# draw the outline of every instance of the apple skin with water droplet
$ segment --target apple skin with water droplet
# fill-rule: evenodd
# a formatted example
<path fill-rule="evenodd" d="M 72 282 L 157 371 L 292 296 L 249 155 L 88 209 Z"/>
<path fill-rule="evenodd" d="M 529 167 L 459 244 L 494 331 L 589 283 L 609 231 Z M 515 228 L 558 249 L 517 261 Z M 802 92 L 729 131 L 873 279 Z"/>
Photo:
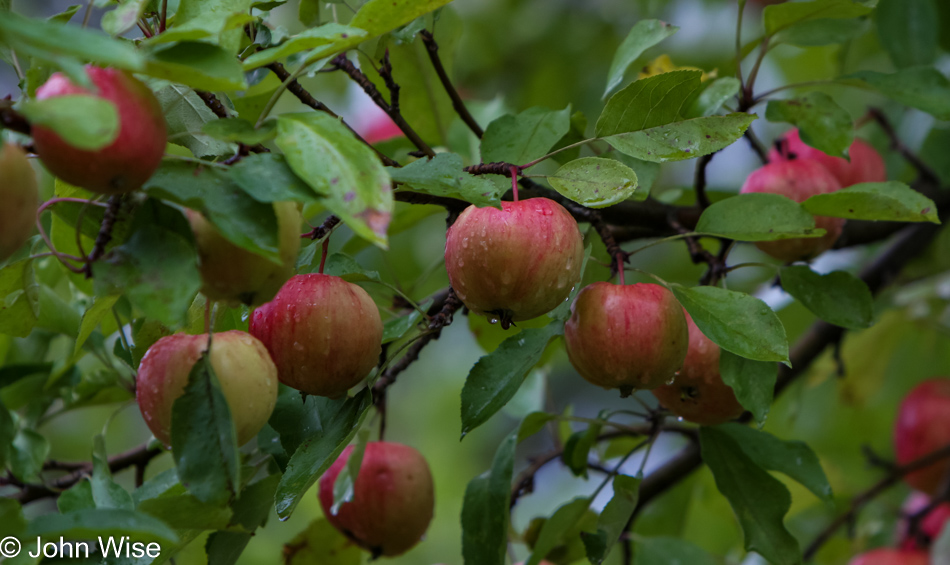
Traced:
<path fill-rule="evenodd" d="M 277 367 L 280 382 L 308 394 L 335 398 L 340 397 L 366 377 L 379 361 L 383 328 L 377 306 L 364 289 L 335 276 L 320 274 L 307 274 L 293 276 L 281 289 L 272 301 L 255 310 L 251 318 L 249 331 L 267 347 Z"/>
<path fill-rule="evenodd" d="M 909 551 L 894 549 L 877 549 L 857 556 L 850 561 L 848 565 L 929 565 L 930 559 L 927 553 L 916 551 Z"/>
<path fill-rule="evenodd" d="M 719 368 L 720 348 L 700 331 L 688 313 L 684 312 L 688 326 L 689 338 L 688 350 L 681 369 L 672 385 L 664 384 L 650 391 L 660 403 L 674 414 L 688 421 L 704 425 L 717 425 L 733 420 L 743 413 L 744 409 L 737 399 L 731 387 L 723 382 Z"/>
<path fill-rule="evenodd" d="M 467 207 L 447 232 L 445 251 L 446 269 L 452 286 L 459 298 L 473 313 L 501 320 L 504 328 L 513 322 L 531 319 L 547 313 L 567 299 L 573 287 L 579 283 L 583 256 L 583 239 L 575 220 L 559 203 L 545 198 L 533 198 L 516 202 L 502 202 L 502 209 L 471 206 Z"/>
<path fill-rule="evenodd" d="M 214 334 L 210 354 L 210 361 L 229 407 L 236 428 L 238 445 L 242 445 L 256 436 L 269 418 L 276 404 L 278 389 L 277 370 L 264 345 L 246 332 L 232 330 Z M 207 347 L 208 335 L 175 334 L 160 339 L 150 347 L 142 359 L 136 378 L 136 398 L 146 423 L 157 439 L 167 446 L 171 444 L 172 408 L 175 400 L 183 394 L 191 370 Z"/>
<path fill-rule="evenodd" d="M 38 187 L 36 175 L 23 150 L 16 146 L 8 143 L 0 147 L 0 263 L 13 255 L 28 240 L 34 229 L 37 209 L 39 204 Z"/>
<path fill-rule="evenodd" d="M 768 193 L 781 195 L 800 203 L 815 195 L 833 192 L 841 189 L 841 184 L 828 170 L 817 161 L 801 159 L 769 163 L 751 173 L 740 190 L 741 194 L 754 193 Z M 831 248 L 842 232 L 845 219 L 815 216 L 815 227 L 826 231 L 824 236 L 809 238 L 795 238 L 755 243 L 758 248 L 775 258 L 785 262 L 811 259 Z"/>
<path fill-rule="evenodd" d="M 671 291 L 660 285 L 648 283 L 617 285 L 605 282 L 596 282 L 581 290 L 571 307 L 571 316 L 565 326 L 566 349 L 571 363 L 584 378 L 593 384 L 609 389 L 619 388 L 622 396 L 627 396 L 635 389 L 654 389 L 673 380 L 682 366 L 687 354 L 689 341 L 688 325 L 681 306 Z"/>
<path fill-rule="evenodd" d="M 427 462 L 416 449 L 402 444 L 381 441 L 367 443 L 359 471 L 354 484 L 352 499 L 340 505 L 336 514 L 332 513 L 334 484 L 353 450 L 353 446 L 348 446 L 319 480 L 319 499 L 325 516 L 331 524 L 360 546 L 378 556 L 397 556 L 406 552 L 417 544 L 426 532 L 434 513 L 434 490 L 432 476 Z"/>
<path fill-rule="evenodd" d="M 886 167 L 882 157 L 872 146 L 860 139 L 855 139 L 849 149 L 849 161 L 841 157 L 832 156 L 806 144 L 801 138 L 799 130 L 793 129 L 779 139 L 769 152 L 769 162 L 798 159 L 819 161 L 838 180 L 842 187 L 846 187 L 865 182 L 885 182 L 887 178 Z"/>
<path fill-rule="evenodd" d="M 894 442 L 898 464 L 904 465 L 950 444 L 950 378 L 935 378 L 924 381 L 912 389 L 902 401 L 896 419 L 894 431 Z M 944 479 L 950 471 L 950 459 L 945 458 L 920 470 L 905 475 L 904 479 L 910 486 L 931 496 L 937 493 Z"/>
<path fill-rule="evenodd" d="M 199 269 L 202 280 L 202 291 L 210 300 L 223 301 L 233 306 L 243 303 L 249 306 L 258 306 L 273 299 L 281 287 L 294 273 L 297 256 L 301 245 L 300 230 L 302 216 L 296 202 L 279 202 L 273 204 L 277 219 L 280 264 L 276 263 L 267 258 L 244 249 L 227 240 L 204 216 L 192 210 L 187 210 L 186 214 L 193 231 L 199 258 Z"/>
<path fill-rule="evenodd" d="M 92 91 L 74 84 L 63 74 L 55 73 L 36 91 L 37 100 L 77 94 L 93 95 L 112 102 L 116 107 L 119 121 L 117 138 L 109 145 L 96 150 L 85 150 L 71 146 L 51 129 L 41 126 L 32 127 L 32 134 L 37 154 L 50 172 L 68 183 L 102 194 L 122 194 L 138 189 L 148 180 L 159 166 L 165 150 L 167 128 L 160 103 L 148 87 L 128 73 L 120 70 L 87 65 L 85 69 L 97 90 Z"/>

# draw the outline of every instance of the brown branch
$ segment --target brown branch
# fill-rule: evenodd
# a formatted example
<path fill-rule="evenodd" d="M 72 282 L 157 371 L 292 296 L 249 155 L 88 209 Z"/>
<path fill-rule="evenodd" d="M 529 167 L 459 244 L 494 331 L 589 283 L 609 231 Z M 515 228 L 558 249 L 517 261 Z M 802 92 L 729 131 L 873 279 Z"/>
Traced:
<path fill-rule="evenodd" d="M 124 199 L 122 194 L 117 194 L 110 197 L 92 250 L 86 259 L 86 263 L 84 267 L 86 278 L 92 278 L 92 264 L 103 256 L 107 246 L 112 241 L 112 233 L 120 210 Z"/>
<path fill-rule="evenodd" d="M 12 103 L 9 96 L 0 101 L 0 127 L 26 135 L 31 135 L 31 126 L 27 119 L 21 114 L 12 108 Z"/>
<path fill-rule="evenodd" d="M 434 38 L 432 33 L 427 30 L 422 30 L 420 33 L 429 57 L 435 71 L 446 92 L 451 100 L 454 109 L 463 121 L 478 138 L 482 137 L 484 132 L 472 115 L 471 115 L 451 81 L 443 65 L 440 57 L 438 53 L 439 48 L 437 43 Z"/>
<path fill-rule="evenodd" d="M 709 164 L 716 153 L 714 152 L 700 157 L 697 161 L 694 179 L 694 186 L 696 203 L 700 210 L 704 210 L 710 206 L 710 202 L 705 190 L 707 185 L 706 170 Z"/>
<path fill-rule="evenodd" d="M 877 122 L 889 139 L 891 149 L 897 151 L 917 170 L 920 180 L 927 183 L 934 184 L 939 184 L 939 179 L 935 171 L 901 141 L 894 128 L 887 117 L 881 109 L 872 106 L 868 111 L 868 116 L 872 119 Z"/>
<path fill-rule="evenodd" d="M 202 100 L 209 109 L 219 118 L 224 119 L 229 118 L 230 116 L 226 108 L 220 100 L 212 93 L 200 90 L 195 90 L 195 92 Z"/>
<path fill-rule="evenodd" d="M 325 239 L 342 221 L 340 218 L 332 214 L 331 216 L 327 217 L 323 223 L 309 232 L 301 235 L 301 238 L 308 238 L 315 241 Z"/>

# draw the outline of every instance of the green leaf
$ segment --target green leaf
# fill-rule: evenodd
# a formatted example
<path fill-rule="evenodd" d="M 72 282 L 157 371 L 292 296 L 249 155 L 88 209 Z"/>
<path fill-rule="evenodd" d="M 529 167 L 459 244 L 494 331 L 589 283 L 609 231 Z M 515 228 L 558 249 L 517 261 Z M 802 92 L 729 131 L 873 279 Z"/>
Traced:
<path fill-rule="evenodd" d="M 661 42 L 678 31 L 679 27 L 654 19 L 640 20 L 634 25 L 615 53 L 608 72 L 608 76 L 603 98 L 607 97 L 623 80 L 627 70 L 647 49 Z"/>
<path fill-rule="evenodd" d="M 99 536 L 128 536 L 141 543 L 156 542 L 173 546 L 178 542 L 178 537 L 173 530 L 157 519 L 142 513 L 125 509 L 88 509 L 62 514 L 47 514 L 34 519 L 27 528 L 26 537 L 33 538 L 40 537 L 51 539 L 62 536 L 68 539 L 95 539 Z"/>
<path fill-rule="evenodd" d="M 21 429 L 13 439 L 8 459 L 9 469 L 14 476 L 24 482 L 41 483 L 40 474 L 44 462 L 49 453 L 50 447 L 48 440 L 42 435 L 31 429 Z"/>
<path fill-rule="evenodd" d="M 196 89 L 213 91 L 224 90 L 243 90 L 248 88 L 241 65 L 233 55 L 223 48 L 206 43 L 194 42 L 177 43 L 156 45 L 147 50 L 147 63 L 143 72 L 147 75 L 186 85 Z"/>
<path fill-rule="evenodd" d="M 292 171 L 283 155 L 276 153 L 263 153 L 248 156 L 229 168 L 230 178 L 233 183 L 242 189 L 253 198 L 260 202 L 270 202 L 293 201 L 307 203 L 315 201 L 319 198 L 310 187 Z"/>
<path fill-rule="evenodd" d="M 108 314 L 121 296 L 116 295 L 96 297 L 92 306 L 87 309 L 83 315 L 78 337 L 76 339 L 73 354 L 75 357 L 81 353 L 83 345 L 102 320 L 104 316 Z"/>
<path fill-rule="evenodd" d="M 353 499 L 355 482 L 357 481 L 363 458 L 368 438 L 368 431 L 364 430 L 357 435 L 357 441 L 346 462 L 334 482 L 333 489 L 333 503 L 331 507 L 331 514 L 336 514 L 342 504 L 349 502 Z"/>
<path fill-rule="evenodd" d="M 113 480 L 105 444 L 105 440 L 103 434 L 97 434 L 94 438 L 94 445 L 92 455 L 93 471 L 90 483 L 92 498 L 97 508 L 112 508 L 133 510 L 133 503 L 131 495 L 121 486 Z"/>
<path fill-rule="evenodd" d="M 359 565 L 363 561 L 361 549 L 351 541 L 324 518 L 320 518 L 310 523 L 307 528 L 292 539 L 285 547 L 293 548 L 293 552 L 287 554 L 283 561 L 284 565 L 309 565 L 313 564 L 330 565 Z"/>
<path fill-rule="evenodd" d="M 180 530 L 190 529 L 199 530 L 217 530 L 226 529 L 229 525 L 232 513 L 228 507 L 202 502 L 192 495 L 184 494 L 184 487 L 177 486 L 160 496 L 142 501 L 135 510 L 148 514 L 174 526 Z M 244 493 L 242 491 L 241 496 L 243 500 Z"/>
<path fill-rule="evenodd" d="M 461 517 L 462 533 L 462 551 L 465 565 L 505 565 L 508 538 L 511 492 L 515 450 L 518 435 L 517 430 L 508 435 L 500 444 L 496 451 L 490 471 L 472 479 L 467 486 L 464 497 Z"/>
<path fill-rule="evenodd" d="M 549 552 L 564 541 L 565 534 L 571 530 L 587 513 L 591 500 L 586 497 L 578 497 L 558 508 L 555 512 L 544 524 L 539 533 L 530 557 L 524 565 L 539 565 Z"/>
<path fill-rule="evenodd" d="M 219 140 L 231 142 L 241 142 L 252 145 L 271 140 L 276 136 L 276 120 L 266 120 L 258 129 L 249 121 L 239 118 L 228 118 L 226 119 L 218 119 L 205 123 L 202 128 L 203 133 Z"/>
<path fill-rule="evenodd" d="M 723 77 L 710 82 L 696 99 L 686 114 L 689 118 L 710 116 L 717 113 L 722 107 L 728 101 L 738 94 L 741 83 L 736 77 Z"/>
<path fill-rule="evenodd" d="M 933 201 L 901 182 L 890 181 L 881 183 L 860 183 L 832 193 L 812 196 L 802 204 L 803 208 L 815 215 L 836 217 L 850 219 L 940 223 L 937 208 Z"/>
<path fill-rule="evenodd" d="M 113 143 L 118 135 L 119 125 L 118 113 L 114 103 L 99 97 L 83 94 L 74 94 L 64 96 L 24 102 L 20 108 L 22 112 L 33 124 L 46 126 L 54 131 L 70 145 L 80 149 L 92 151 L 106 147 Z"/>
<path fill-rule="evenodd" d="M 297 114 L 282 114 L 278 119 L 278 132 L 276 143 L 284 153 L 292 170 L 316 192 L 326 197 L 325 206 L 342 219 L 358 235 L 385 249 L 388 245 L 386 232 L 394 206 L 389 176 L 372 149 L 356 139 L 353 133 L 336 118 L 317 112 Z"/>
<path fill-rule="evenodd" d="M 798 2 L 767 6 L 763 11 L 763 18 L 766 35 L 770 36 L 797 24 L 820 19 L 849 19 L 859 17 L 870 13 L 872 8 L 851 0 L 816 0 L 808 2 Z"/>
<path fill-rule="evenodd" d="M 744 546 L 747 551 L 755 551 L 774 565 L 798 565 L 802 561 L 800 547 L 795 539 L 784 526 L 783 519 L 791 504 L 791 497 L 786 487 L 754 462 L 730 435 L 716 428 L 701 427 L 700 438 L 702 457 L 713 473 L 718 490 L 727 498 L 743 529 L 745 540 Z"/>
<path fill-rule="evenodd" d="M 718 560 L 701 548 L 680 538 L 664 537 L 638 538 L 634 544 L 634 560 L 633 565 L 667 565 L 671 564 L 696 565 L 720 565 Z"/>
<path fill-rule="evenodd" d="M 760 425 L 764 423 L 770 411 L 773 399 L 778 367 L 774 362 L 752 360 L 727 351 L 720 351 L 719 370 L 724 383 L 731 387 L 741 405 L 752 413 L 756 421 Z"/>
<path fill-rule="evenodd" d="M 27 526 L 27 523 L 23 515 L 22 508 L 18 502 L 10 498 L 0 498 L 0 523 L 4 524 L 4 535 L 20 536 Z"/>
<path fill-rule="evenodd" d="M 324 270 L 324 274 L 334 276 L 338 276 L 349 282 L 381 281 L 378 272 L 366 270 L 354 259 L 342 253 L 334 253 L 327 258 L 326 264 Z"/>
<path fill-rule="evenodd" d="M 0 469 L 4 469 L 9 461 L 12 445 L 17 433 L 16 425 L 10 412 L 4 404 L 2 398 L 0 398 Z"/>
<path fill-rule="evenodd" d="M 595 129 L 597 137 L 607 137 L 618 134 L 647 130 L 680 121 L 702 89 L 701 77 L 703 72 L 696 70 L 680 70 L 660 74 L 638 80 L 618 92 L 609 99 L 596 124 Z"/>
<path fill-rule="evenodd" d="M 242 28 L 247 23 L 255 20 L 248 15 L 253 0 L 180 0 L 175 16 L 174 24 L 170 29 L 147 40 L 147 44 L 153 44 L 180 42 L 188 40 L 199 40 L 213 43 L 233 58 L 240 47 L 244 33 Z"/>
<path fill-rule="evenodd" d="M 405 336 L 407 332 L 415 326 L 421 318 L 421 313 L 417 310 L 413 309 L 408 315 L 392 319 L 386 322 L 383 327 L 383 334 L 382 343 L 385 344 L 398 340 Z"/>
<path fill-rule="evenodd" d="M 162 106 L 168 129 L 168 142 L 188 148 L 197 157 L 221 156 L 233 154 L 235 150 L 233 144 L 223 142 L 198 132 L 202 131 L 204 124 L 220 120 L 204 103 L 192 89 L 176 84 L 169 84 L 155 92 L 156 96 Z"/>
<path fill-rule="evenodd" d="M 548 182 L 561 194 L 578 203 L 591 208 L 603 208 L 625 200 L 635 195 L 642 196 L 641 201 L 647 197 L 647 191 L 637 193 L 638 183 L 636 173 L 630 168 L 616 160 L 594 157 L 585 157 L 568 162 L 561 167 L 552 175 L 547 177 Z"/>
<path fill-rule="evenodd" d="M 773 40 L 772 44 L 785 43 L 802 47 L 820 46 L 840 44 L 856 38 L 867 32 L 871 27 L 869 18 L 859 18 L 857 19 L 822 19 L 810 20 L 793 26 L 778 33 Z"/>
<path fill-rule="evenodd" d="M 7 265 L 0 270 L 0 333 L 16 337 L 25 337 L 29 335 L 37 321 L 38 313 L 39 288 L 34 279 L 32 259 L 25 259 Z"/>
<path fill-rule="evenodd" d="M 781 272 L 781 279 L 784 290 L 794 297 L 817 316 L 833 324 L 850 329 L 862 329 L 872 326 L 874 314 L 872 295 L 866 284 L 860 279 L 844 271 L 837 271 L 824 275 L 817 274 L 806 265 L 782 267 Z"/>
<path fill-rule="evenodd" d="M 804 237 L 817 237 L 824 234 L 824 230 L 815 228 L 814 217 L 803 209 L 801 205 L 782 195 L 763 193 L 747 193 L 724 199 L 709 206 L 701 215 L 695 230 L 700 233 L 719 236 L 739 241 L 766 241 Z"/>
<path fill-rule="evenodd" d="M 769 433 L 753 429 L 747 426 L 736 423 L 727 423 L 716 428 L 732 437 L 749 458 L 765 469 L 783 473 L 807 488 L 819 498 L 830 502 L 832 498 L 832 489 L 816 455 L 803 441 L 784 441 Z"/>
<path fill-rule="evenodd" d="M 289 38 L 278 46 L 260 51 L 252 55 L 243 61 L 243 71 L 249 71 L 306 50 L 310 50 L 323 46 L 330 45 L 327 49 L 332 49 L 334 44 L 347 44 L 354 39 L 364 37 L 368 34 L 364 30 L 331 22 L 318 27 L 311 28 Z"/>
<path fill-rule="evenodd" d="M 787 122 L 799 128 L 802 140 L 808 145 L 834 156 L 845 156 L 854 139 L 854 129 L 850 114 L 828 95 L 821 92 L 812 92 L 796 98 L 785 100 L 774 100 L 769 102 L 766 111 L 766 119 L 771 122 Z"/>
<path fill-rule="evenodd" d="M 612 484 L 614 494 L 603 510 L 598 518 L 598 534 L 580 533 L 586 547 L 588 560 L 595 565 L 603 563 L 616 543 L 624 532 L 637 505 L 641 480 L 630 476 L 620 474 L 614 477 Z"/>
<path fill-rule="evenodd" d="M 485 422 L 508 402 L 514 396 L 530 369 L 540 360 L 545 348 L 551 339 L 563 334 L 563 323 L 555 322 L 542 328 L 534 329 L 526 329 L 508 338 L 493 352 L 479 359 L 470 372 L 462 391 L 461 415 L 462 423 L 462 437 Z"/>
<path fill-rule="evenodd" d="M 677 298 L 703 333 L 722 348 L 746 358 L 762 361 L 777 361 L 784 362 L 788 360 L 788 345 L 785 330 L 779 318 L 763 301 L 747 294 L 708 286 L 688 288 L 675 284 L 670 287 Z"/>
<path fill-rule="evenodd" d="M 121 0 L 119 6 L 103 15 L 101 22 L 101 29 L 112 36 L 117 36 L 126 32 L 135 27 L 137 21 L 142 15 L 149 0 Z"/>
<path fill-rule="evenodd" d="M 62 493 L 57 500 L 57 507 L 61 513 L 75 512 L 79 510 L 96 509 L 96 504 L 93 498 L 91 480 L 87 478 L 83 478 L 69 489 Z"/>
<path fill-rule="evenodd" d="M 393 181 L 403 184 L 415 191 L 438 196 L 443 196 L 461 199 L 481 207 L 488 206 L 499 207 L 501 198 L 508 186 L 502 188 L 483 176 L 472 175 L 463 171 L 462 157 L 454 153 L 440 153 L 431 159 L 420 159 L 400 168 L 392 167 L 386 168 Z"/>
<path fill-rule="evenodd" d="M 897 68 L 905 68 L 920 65 L 928 65 L 933 63 L 937 53 L 939 32 L 939 17 L 936 0 L 880 0 L 875 15 L 878 35 L 882 45 L 888 53 Z"/>
<path fill-rule="evenodd" d="M 67 24 L 83 5 L 81 4 L 76 4 L 68 7 L 63 11 L 47 18 L 50 22 L 51 21 Z M 4 10 L 0 7 L 0 11 Z"/>
<path fill-rule="evenodd" d="M 636 158 L 657 163 L 695 158 L 715 152 L 730 145 L 743 136 L 750 124 L 758 117 L 754 114 L 735 113 L 721 116 L 712 116 L 685 120 L 644 130 L 622 133 L 602 138 L 616 150 Z"/>
<path fill-rule="evenodd" d="M 281 519 L 290 516 L 304 494 L 337 458 L 358 430 L 372 401 L 369 389 L 364 389 L 355 396 L 344 400 L 325 403 L 327 410 L 319 415 L 323 425 L 322 429 L 307 438 L 292 455 L 275 495 L 276 510 Z"/>
<path fill-rule="evenodd" d="M 206 542 L 206 551 L 209 563 L 217 565 L 234 565 L 253 535 L 254 530 L 263 524 L 270 515 L 272 508 L 274 495 L 280 476 L 275 474 L 252 484 L 242 491 L 240 498 L 232 504 L 232 523 L 241 527 L 245 531 L 218 531 L 211 534 Z"/>
<path fill-rule="evenodd" d="M 238 493 L 241 472 L 236 431 L 227 402 L 209 358 L 209 354 L 206 350 L 192 368 L 183 394 L 175 400 L 172 409 L 171 439 L 173 455 L 180 480 L 197 499 L 204 503 L 221 505 Z"/>
<path fill-rule="evenodd" d="M 529 108 L 515 116 L 509 114 L 492 121 L 486 129 L 481 144 L 481 156 L 483 162 L 506 162 L 518 165 L 525 164 L 546 154 L 570 129 L 571 106 L 562 110 L 553 111 L 540 107 Z"/>
<path fill-rule="evenodd" d="M 518 431 L 517 442 L 520 443 L 526 439 L 541 431 L 546 424 L 557 418 L 557 415 L 544 412 L 532 412 L 523 419 Z"/>
<path fill-rule="evenodd" d="M 870 71 L 861 71 L 850 75 L 843 80 L 856 79 L 899 103 L 919 109 L 941 120 L 950 120 L 950 80 L 933 67 L 915 67 L 902 70 L 892 74 L 887 74 Z"/>
<path fill-rule="evenodd" d="M 574 432 L 565 443 L 562 455 L 563 461 L 575 476 L 587 478 L 588 476 L 587 470 L 590 450 L 592 449 L 602 428 L 602 424 L 598 423 L 591 423 L 585 430 Z M 605 419 L 607 415 L 602 411 L 598 418 Z"/>

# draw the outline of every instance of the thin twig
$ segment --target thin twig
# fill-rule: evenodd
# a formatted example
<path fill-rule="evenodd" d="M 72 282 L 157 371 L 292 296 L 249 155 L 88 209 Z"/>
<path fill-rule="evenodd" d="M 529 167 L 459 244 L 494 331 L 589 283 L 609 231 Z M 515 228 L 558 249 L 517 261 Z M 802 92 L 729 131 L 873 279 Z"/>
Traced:
<path fill-rule="evenodd" d="M 901 141 L 894 128 L 887 117 L 881 109 L 873 107 L 868 109 L 868 116 L 879 124 L 881 128 L 888 137 L 891 143 L 891 148 L 899 152 L 917 171 L 920 178 L 923 182 L 934 184 L 939 183 L 939 178 L 935 171 Z"/>
<path fill-rule="evenodd" d="M 451 100 L 454 109 L 459 116 L 474 134 L 480 139 L 483 135 L 483 130 L 468 110 L 461 97 L 449 78 L 438 53 L 439 47 L 431 32 L 427 30 L 422 30 L 420 34 L 428 55 L 435 71 L 447 94 Z"/>

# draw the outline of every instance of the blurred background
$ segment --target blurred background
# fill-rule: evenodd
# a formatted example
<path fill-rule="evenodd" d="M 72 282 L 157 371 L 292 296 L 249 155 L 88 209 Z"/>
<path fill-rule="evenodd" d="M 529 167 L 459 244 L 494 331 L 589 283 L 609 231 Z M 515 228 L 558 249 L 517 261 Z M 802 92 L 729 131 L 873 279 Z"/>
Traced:
<path fill-rule="evenodd" d="M 455 26 L 454 73 L 457 85 L 485 126 L 495 116 L 536 106 L 584 112 L 591 129 L 603 105 L 601 97 L 612 55 L 635 21 L 657 17 L 682 28 L 672 38 L 646 52 L 645 62 L 665 53 L 679 66 L 694 66 L 724 76 L 733 74 L 736 1 L 727 0 L 455 0 L 435 25 Z M 914 283 L 879 299 L 879 323 L 862 333 L 849 333 L 841 352 L 847 375 L 839 379 L 831 356 L 824 357 L 775 404 L 764 429 L 782 437 L 806 441 L 819 455 L 837 496 L 842 500 L 869 485 L 880 472 L 869 468 L 859 448 L 866 445 L 884 457 L 892 456 L 891 428 L 898 400 L 917 382 L 933 375 L 950 375 L 950 275 L 950 236 L 946 233 L 904 276 Z M 636 402 L 590 386 L 572 370 L 559 342 L 505 410 L 460 441 L 460 392 L 471 365 L 509 334 L 483 320 L 459 316 L 389 391 L 387 439 L 415 446 L 427 457 L 435 476 L 437 508 L 426 541 L 391 564 L 461 564 L 459 515 L 466 483 L 489 467 L 496 446 L 524 414 L 541 409 L 592 418 L 602 409 L 637 408 Z M 636 534 L 682 536 L 732 564 L 742 562 L 741 533 L 726 500 L 716 490 L 710 472 L 701 470 L 649 506 L 636 522 Z M 350 238 L 349 231 L 337 230 L 330 249 L 346 251 L 418 300 L 449 284 L 442 263 L 445 216 L 441 208 L 399 205 L 402 218 L 419 218 L 417 225 L 391 236 L 391 251 L 384 253 Z M 765 61 L 756 87 L 762 91 L 793 82 L 835 77 L 862 69 L 892 71 L 870 21 L 867 32 L 844 47 L 776 47 Z M 107 449 L 113 454 L 143 443 L 150 435 L 133 403 L 86 408 L 48 419 L 41 430 L 52 441 L 52 459 L 89 460 L 92 436 L 107 427 Z M 948 182 L 950 141 L 942 127 L 922 112 L 901 110 L 863 90 L 823 86 L 857 121 L 871 104 L 885 107 L 906 144 L 921 152 Z M 576 494 L 592 492 L 601 479 L 595 473 L 589 481 L 578 480 L 557 462 L 538 473 L 535 492 L 522 498 L 515 509 L 513 527 L 520 533 L 535 516 L 546 516 Z M 837 538 L 822 552 L 822 563 L 843 563 L 857 548 L 891 539 L 898 507 L 908 491 L 900 486 L 868 507 L 856 527 L 856 541 Z M 313 94 L 364 132 L 379 124 L 380 115 L 368 98 L 339 72 L 308 76 L 301 81 Z M 286 523 L 273 518 L 252 540 L 239 563 L 276 563 L 284 545 L 322 512 L 313 492 Z M 755 292 L 778 310 L 792 341 L 814 320 L 811 314 L 772 286 L 773 270 L 750 268 L 730 273 L 728 287 Z M 633 265 L 670 281 L 694 284 L 703 272 L 691 262 L 683 244 L 675 241 L 636 254 Z M 714 157 L 707 172 L 712 191 L 735 192 L 760 162 L 743 139 Z M 834 512 L 798 485 L 780 476 L 794 495 L 789 527 L 809 540 Z M 664 164 L 653 184 L 653 195 L 668 201 L 689 200 L 695 162 Z M 875 247 L 825 253 L 815 270 L 858 270 Z M 12 0 L 16 11 L 33 16 L 57 14 L 76 0 Z M 296 0 L 272 11 L 270 23 L 292 34 L 299 31 Z M 531 456 L 552 449 L 551 435 L 542 433 L 518 447 L 519 470 Z M 663 436 L 649 458 L 647 473 L 680 448 L 680 438 Z M 761 5 L 749 1 L 742 36 L 748 40 L 761 35 Z M 20 96 L 13 70 L 0 63 L 0 95 Z M 886 153 L 890 179 L 911 180 L 913 175 L 895 153 Z M 180 564 L 203 563 L 203 539 L 196 540 L 175 559 Z M 773 261 L 748 244 L 736 249 L 729 262 Z M 788 127 L 757 120 L 752 127 L 766 144 Z M 858 134 L 884 152 L 887 142 L 877 127 L 867 125 Z M 29 356 L 29 342 L 17 339 L 8 345 L 7 360 Z M 367 285 L 383 311 L 390 309 L 389 290 Z M 293 97 L 285 94 L 275 112 L 305 110 Z M 608 270 L 592 261 L 584 280 L 604 280 Z M 167 454 L 149 466 L 149 477 L 172 465 Z M 51 510 L 51 501 L 30 505 L 31 514 Z M 642 461 L 634 456 L 624 470 L 634 474 Z M 323 5 L 326 10 L 349 10 L 345 3 Z M 943 55 L 937 66 L 950 71 L 950 57 Z M 594 506 L 605 504 L 611 494 L 607 488 Z M 103 12 L 96 8 L 89 21 L 96 25 Z M 624 246 L 630 251 L 649 242 L 640 240 Z M 524 546 L 514 546 L 519 559 L 527 555 Z M 47 356 L 65 356 L 65 345 Z M 644 402 L 653 403 L 652 395 L 640 394 Z M 131 487 L 130 475 L 118 478 Z M 313 225 L 322 219 L 314 210 Z M 375 434 L 375 420 L 366 421 Z"/>

